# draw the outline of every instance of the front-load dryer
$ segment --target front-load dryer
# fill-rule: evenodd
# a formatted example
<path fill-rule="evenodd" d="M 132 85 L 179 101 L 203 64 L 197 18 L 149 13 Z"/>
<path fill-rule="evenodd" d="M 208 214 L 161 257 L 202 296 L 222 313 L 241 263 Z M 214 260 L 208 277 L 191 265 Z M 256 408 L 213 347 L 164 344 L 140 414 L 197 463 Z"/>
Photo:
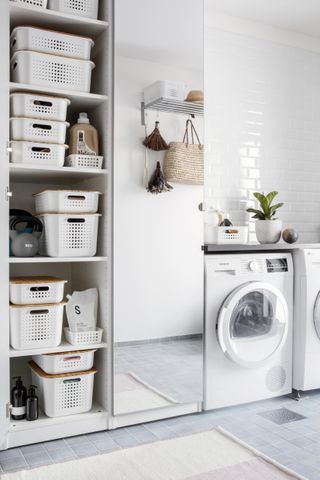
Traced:
<path fill-rule="evenodd" d="M 295 283 L 294 308 L 293 373 L 293 388 L 298 391 L 304 391 L 320 388 L 320 370 L 319 366 L 320 362 L 320 249 L 301 249 L 294 251 Z"/>
<path fill-rule="evenodd" d="M 292 387 L 292 339 L 293 265 L 290 253 L 253 253 L 249 254 L 205 254 L 205 313 L 204 384 L 204 410 L 251 402 L 291 393 Z"/>

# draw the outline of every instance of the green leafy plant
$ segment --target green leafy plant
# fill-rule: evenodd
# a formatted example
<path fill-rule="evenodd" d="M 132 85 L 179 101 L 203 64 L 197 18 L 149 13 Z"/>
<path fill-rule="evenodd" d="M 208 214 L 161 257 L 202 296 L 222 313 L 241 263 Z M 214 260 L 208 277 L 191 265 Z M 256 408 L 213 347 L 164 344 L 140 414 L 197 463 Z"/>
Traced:
<path fill-rule="evenodd" d="M 277 204 L 271 205 L 274 199 L 278 194 L 275 190 L 265 195 L 263 193 L 255 192 L 253 194 L 260 204 L 261 210 L 253 208 L 248 208 L 246 211 L 250 213 L 254 213 L 253 219 L 254 218 L 261 220 L 275 220 L 274 216 L 279 208 L 283 207 L 283 203 L 279 203 Z"/>

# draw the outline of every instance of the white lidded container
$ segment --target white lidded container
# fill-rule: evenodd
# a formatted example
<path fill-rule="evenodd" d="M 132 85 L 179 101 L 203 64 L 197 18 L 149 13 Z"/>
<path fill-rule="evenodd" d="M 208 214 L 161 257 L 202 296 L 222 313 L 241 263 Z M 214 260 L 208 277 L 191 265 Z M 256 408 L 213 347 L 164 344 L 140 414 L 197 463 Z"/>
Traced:
<path fill-rule="evenodd" d="M 94 359 L 94 353 L 96 350 L 93 349 L 89 350 L 84 350 L 68 352 L 51 353 L 49 354 L 33 355 L 32 359 L 45 373 L 50 374 L 57 374 L 69 372 L 74 372 L 85 371 L 89 370 L 93 367 Z"/>
<path fill-rule="evenodd" d="M 65 166 L 76 168 L 91 168 L 102 169 L 103 161 L 104 156 L 90 155 L 85 155 L 71 154 L 66 157 L 65 162 Z"/>
<path fill-rule="evenodd" d="M 41 406 L 48 417 L 58 417 L 75 414 L 84 413 L 92 409 L 92 403 L 94 379 L 94 375 L 97 371 L 94 367 L 86 371 L 56 374 L 46 374 L 34 361 L 28 362 L 32 370 L 32 383 L 38 387 L 39 401 Z"/>
<path fill-rule="evenodd" d="M 45 276 L 20 276 L 18 277 L 10 277 L 10 303 L 18 305 L 38 304 L 49 303 L 58 303 L 62 301 L 64 296 L 64 286 L 67 280 L 55 277 Z"/>
<path fill-rule="evenodd" d="M 67 342 L 68 342 L 73 345 L 87 345 L 101 343 L 102 339 L 103 329 L 99 328 L 95 328 L 97 329 L 92 331 L 73 332 L 67 327 L 65 327 L 64 330 L 65 335 Z"/>
<path fill-rule="evenodd" d="M 61 342 L 64 302 L 56 304 L 52 304 L 14 305 L 10 305 L 10 344 L 13 348 L 18 350 L 29 349 L 35 349 L 47 347 L 57 347 Z"/>
<path fill-rule="evenodd" d="M 11 78 L 13 82 L 31 84 L 38 86 L 52 87 L 60 89 L 86 92 L 90 92 L 92 70 L 96 65 L 91 61 L 75 59 L 25 50 L 14 53 L 11 59 Z"/>
<path fill-rule="evenodd" d="M 13 0 L 14 2 L 22 5 L 28 7 L 28 6 L 33 7 L 37 7 L 45 9 L 47 8 L 47 0 Z"/>
<path fill-rule="evenodd" d="M 49 0 L 48 7 L 50 9 L 58 11 L 77 16 L 85 17 L 95 19 L 97 19 L 98 15 L 98 0 Z"/>
<path fill-rule="evenodd" d="M 96 213 L 98 209 L 99 196 L 101 193 L 97 191 L 69 190 L 46 190 L 33 195 L 35 199 L 35 209 L 37 214 L 46 213 Z"/>
<path fill-rule="evenodd" d="M 10 161 L 13 163 L 25 164 L 37 166 L 50 166 L 63 167 L 64 163 L 65 152 L 68 147 L 65 145 L 33 142 L 17 141 L 12 141 L 11 144 L 12 152 L 10 156 Z"/>
<path fill-rule="evenodd" d="M 22 141 L 31 141 L 64 144 L 66 137 L 66 130 L 70 123 L 65 122 L 27 118 L 10 118 L 10 132 L 11 140 Z"/>
<path fill-rule="evenodd" d="M 188 89 L 188 85 L 182 82 L 163 80 L 165 81 L 158 81 L 143 89 L 143 95 L 145 104 L 149 104 L 159 99 L 165 99 L 178 101 L 182 101 L 185 99 Z"/>
<path fill-rule="evenodd" d="M 85 60 L 90 60 L 91 50 L 94 45 L 94 41 L 90 38 L 66 33 L 62 33 L 51 30 L 25 26 L 20 26 L 13 29 L 10 39 L 11 52 L 14 53 L 21 50 L 26 50 L 39 52 Z"/>
<path fill-rule="evenodd" d="M 66 119 L 67 113 L 67 109 L 70 104 L 70 99 L 64 98 L 41 95 L 34 93 L 12 93 L 10 96 L 11 117 L 16 117 L 35 118 L 45 120 L 50 120 L 64 122 Z"/>
<path fill-rule="evenodd" d="M 47 255 L 51 257 L 91 257 L 96 254 L 97 246 L 98 225 L 100 214 L 52 214 L 43 214 L 39 216 L 44 226 L 44 230 L 40 239 L 40 254 Z"/>

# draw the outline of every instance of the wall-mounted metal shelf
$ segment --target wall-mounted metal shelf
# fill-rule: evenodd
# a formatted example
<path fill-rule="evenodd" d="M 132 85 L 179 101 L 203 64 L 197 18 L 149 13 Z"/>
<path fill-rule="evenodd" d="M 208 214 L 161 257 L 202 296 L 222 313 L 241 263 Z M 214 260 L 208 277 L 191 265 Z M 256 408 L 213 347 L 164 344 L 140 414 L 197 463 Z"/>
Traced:
<path fill-rule="evenodd" d="M 189 115 L 193 118 L 196 116 L 203 116 L 204 112 L 204 105 L 199 103 L 173 100 L 163 98 L 159 98 L 147 104 L 141 101 L 141 121 L 142 125 L 145 125 L 145 110 L 155 110 L 165 112 L 180 114 Z"/>

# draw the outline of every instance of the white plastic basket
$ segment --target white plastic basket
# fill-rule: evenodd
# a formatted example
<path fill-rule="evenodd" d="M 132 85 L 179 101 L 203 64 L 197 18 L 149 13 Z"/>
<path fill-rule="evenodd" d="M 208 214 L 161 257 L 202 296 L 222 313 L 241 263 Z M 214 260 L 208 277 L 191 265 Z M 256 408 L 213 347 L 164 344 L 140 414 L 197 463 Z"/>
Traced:
<path fill-rule="evenodd" d="M 53 97 L 31 93 L 32 94 L 22 93 L 14 93 L 10 95 L 11 116 L 14 117 L 37 118 L 45 120 L 53 120 L 63 122 L 66 120 L 67 112 L 67 108 L 70 104 L 70 100 L 65 98 Z"/>
<path fill-rule="evenodd" d="M 67 145 L 52 144 L 20 141 L 12 141 L 11 144 L 12 152 L 9 160 L 13 163 L 25 164 L 39 166 L 53 166 L 62 167 L 64 164 L 64 158 Z"/>
<path fill-rule="evenodd" d="M 87 371 L 68 373 L 64 373 L 52 375 L 46 373 L 37 365 L 32 360 L 29 364 L 32 370 L 32 381 L 38 388 L 40 405 L 43 409 L 45 414 L 49 417 L 57 417 L 88 412 L 92 407 L 92 403 L 94 379 L 94 374 L 98 371 L 94 368 Z"/>
<path fill-rule="evenodd" d="M 151 103 L 160 98 L 181 101 L 185 99 L 188 89 L 188 85 L 181 82 L 171 81 L 166 80 L 162 81 L 158 81 L 145 88 L 143 91 L 143 95 L 145 104 Z"/>
<path fill-rule="evenodd" d="M 32 277 L 10 277 L 10 302 L 13 304 L 21 305 L 51 303 L 58 303 L 63 300 L 64 292 L 64 285 L 68 281 L 55 277 L 37 276 Z"/>
<path fill-rule="evenodd" d="M 56 347 L 61 343 L 63 312 L 65 301 L 57 304 L 25 305 L 10 305 L 10 343 L 13 348 L 18 350 L 25 349 L 36 349 L 46 347 Z"/>
<path fill-rule="evenodd" d="M 214 234 L 216 241 L 213 243 L 220 244 L 246 244 L 248 241 L 248 226 L 219 226 L 214 228 Z"/>
<path fill-rule="evenodd" d="M 103 161 L 104 156 L 86 155 L 81 155 L 73 154 L 68 156 L 67 156 L 65 160 L 65 166 L 76 168 L 91 168 L 102 169 Z"/>
<path fill-rule="evenodd" d="M 32 360 L 47 374 L 56 374 L 70 372 L 76 372 L 89 370 L 93 367 L 94 359 L 94 352 L 97 350 L 81 350 L 83 351 L 65 352 L 48 354 L 36 355 L 32 356 Z"/>
<path fill-rule="evenodd" d="M 56 121 L 44 120 L 29 118 L 10 118 L 10 134 L 12 140 L 31 141 L 64 144 L 66 136 L 66 130 L 70 123 Z"/>
<path fill-rule="evenodd" d="M 11 57 L 11 70 L 13 82 L 23 83 L 69 90 L 81 91 L 86 92 L 90 92 L 91 78 L 92 69 L 95 67 L 94 63 L 90 61 L 75 59 L 29 51 L 18 51 Z"/>
<path fill-rule="evenodd" d="M 48 7 L 50 9 L 55 10 L 73 15 L 85 17 L 95 19 L 97 19 L 98 15 L 98 0 L 49 0 Z"/>
<path fill-rule="evenodd" d="M 96 254 L 97 244 L 98 225 L 100 214 L 45 214 L 39 216 L 44 225 L 44 231 L 40 239 L 40 253 L 52 257 L 91 257 Z"/>
<path fill-rule="evenodd" d="M 32 7 L 36 7 L 43 8 L 43 9 L 47 8 L 47 0 L 12 0 L 15 2 L 24 6 L 28 7 L 28 6 Z"/>
<path fill-rule="evenodd" d="M 42 29 L 31 27 L 21 26 L 23 27 L 17 27 L 12 31 L 10 39 L 11 51 L 14 53 L 21 50 L 28 50 L 62 56 L 86 60 L 90 60 L 91 50 L 94 44 L 93 40 L 89 38 L 64 33 L 56 32 L 52 30 Z"/>
<path fill-rule="evenodd" d="M 94 191 L 66 190 L 45 190 L 45 191 L 35 194 L 35 209 L 37 214 L 46 213 L 96 213 L 98 209 L 98 205 L 100 192 Z"/>
<path fill-rule="evenodd" d="M 69 328 L 65 326 L 64 331 L 65 335 L 67 342 L 68 342 L 73 345 L 87 345 L 101 343 L 102 339 L 103 329 L 99 328 L 93 331 L 79 332 L 71 332 Z"/>

